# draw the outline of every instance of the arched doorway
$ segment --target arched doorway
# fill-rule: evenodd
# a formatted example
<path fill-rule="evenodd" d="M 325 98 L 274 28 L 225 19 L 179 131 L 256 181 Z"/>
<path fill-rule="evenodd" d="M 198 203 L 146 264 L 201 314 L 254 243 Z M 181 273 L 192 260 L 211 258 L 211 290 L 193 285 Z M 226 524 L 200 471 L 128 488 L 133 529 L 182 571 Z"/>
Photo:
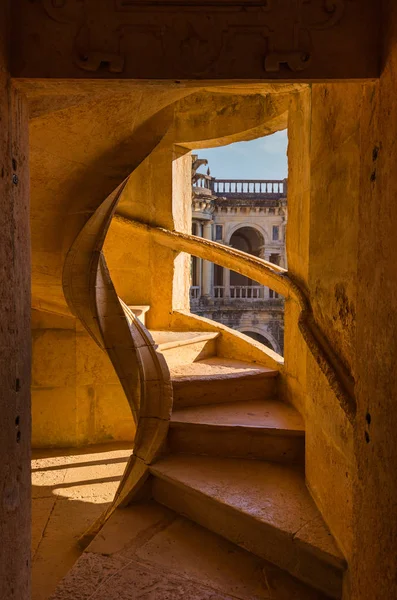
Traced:
<path fill-rule="evenodd" d="M 246 226 L 238 229 L 234 232 L 230 238 L 229 245 L 234 248 L 240 250 L 257 257 L 261 255 L 264 245 L 264 239 L 261 233 L 253 227 Z M 230 286 L 247 286 L 251 287 L 259 284 L 251 279 L 233 271 L 230 272 Z"/>

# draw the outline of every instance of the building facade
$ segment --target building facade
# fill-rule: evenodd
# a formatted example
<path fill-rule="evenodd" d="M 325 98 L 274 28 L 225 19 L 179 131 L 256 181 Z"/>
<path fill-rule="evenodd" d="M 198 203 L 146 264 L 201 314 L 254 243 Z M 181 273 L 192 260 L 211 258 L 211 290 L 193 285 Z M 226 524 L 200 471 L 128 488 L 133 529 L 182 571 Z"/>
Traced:
<path fill-rule="evenodd" d="M 227 245 L 286 268 L 285 242 L 287 219 L 287 180 L 262 180 L 218 179 L 211 176 L 209 168 L 206 174 L 198 173 L 197 169 L 208 161 L 192 156 L 192 234 Z M 284 298 L 272 290 L 238 273 L 198 258 L 192 258 L 191 310 L 197 314 L 221 323 L 239 331 L 264 344 L 278 353 L 283 355 L 284 321 Z"/>

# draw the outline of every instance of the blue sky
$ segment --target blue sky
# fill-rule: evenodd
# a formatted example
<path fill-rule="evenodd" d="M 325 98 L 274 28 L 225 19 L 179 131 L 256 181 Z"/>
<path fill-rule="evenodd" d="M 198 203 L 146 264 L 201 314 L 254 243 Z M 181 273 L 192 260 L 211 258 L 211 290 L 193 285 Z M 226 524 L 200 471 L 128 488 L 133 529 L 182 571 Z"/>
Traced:
<path fill-rule="evenodd" d="M 287 148 L 287 129 L 268 136 L 245 142 L 240 142 L 217 148 L 195 150 L 199 157 L 208 159 L 212 176 L 217 178 L 246 179 L 284 179 L 288 175 L 287 158 L 286 154 Z M 206 166 L 199 171 L 206 171 Z"/>

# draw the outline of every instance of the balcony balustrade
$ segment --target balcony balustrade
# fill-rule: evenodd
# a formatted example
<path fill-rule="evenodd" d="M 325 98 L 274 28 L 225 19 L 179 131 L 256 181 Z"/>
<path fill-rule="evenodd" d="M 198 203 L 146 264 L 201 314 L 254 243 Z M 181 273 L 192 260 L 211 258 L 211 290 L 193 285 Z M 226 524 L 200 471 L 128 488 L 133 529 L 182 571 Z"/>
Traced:
<path fill-rule="evenodd" d="M 201 294 L 201 287 L 199 286 L 191 286 L 190 289 L 190 298 L 193 300 L 197 300 L 200 298 Z"/>
<path fill-rule="evenodd" d="M 204 189 L 212 191 L 212 177 L 211 177 L 207 175 L 196 174 L 194 180 L 192 184 L 193 185 L 193 189 Z"/>
<path fill-rule="evenodd" d="M 213 178 L 211 181 L 211 188 L 215 196 L 216 195 L 221 195 L 227 197 L 242 197 L 240 196 L 261 197 L 278 198 L 285 197 L 287 192 L 287 184 L 286 180 L 245 180 L 223 179 L 217 179 Z"/>
<path fill-rule="evenodd" d="M 287 194 L 287 180 L 257 180 L 217 179 L 208 175 L 200 174 L 196 174 L 193 183 L 193 189 L 197 192 L 205 192 L 213 194 L 215 196 L 220 196 L 228 198 L 241 198 L 276 199 L 285 198 Z"/>
<path fill-rule="evenodd" d="M 230 286 L 228 294 L 225 286 L 213 286 L 209 297 L 212 302 L 216 303 L 222 301 L 223 304 L 231 302 L 232 303 L 241 301 L 256 302 L 256 301 L 263 302 L 270 306 L 282 306 L 284 298 L 280 296 L 276 297 L 269 297 L 266 293 L 267 288 L 264 286 L 257 285 L 259 286 Z M 195 305 L 202 299 L 201 288 L 200 286 L 191 286 L 190 291 L 190 299 Z"/>
<path fill-rule="evenodd" d="M 264 286 L 230 286 L 230 296 L 231 300 L 236 299 L 258 300 L 264 298 Z"/>
<path fill-rule="evenodd" d="M 214 286 L 213 289 L 213 293 L 214 299 L 217 299 L 224 298 L 225 288 L 224 286 Z"/>

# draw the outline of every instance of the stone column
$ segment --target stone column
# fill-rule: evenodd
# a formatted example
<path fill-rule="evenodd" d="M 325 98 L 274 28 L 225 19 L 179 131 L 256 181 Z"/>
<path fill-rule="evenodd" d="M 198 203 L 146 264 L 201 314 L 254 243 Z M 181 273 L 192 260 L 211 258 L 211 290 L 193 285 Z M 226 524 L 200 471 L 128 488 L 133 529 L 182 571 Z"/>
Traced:
<path fill-rule="evenodd" d="M 230 297 L 230 270 L 224 267 L 223 272 L 223 277 L 224 293 L 224 297 L 229 299 Z"/>
<path fill-rule="evenodd" d="M 202 275 L 202 296 L 208 297 L 212 295 L 212 278 L 213 266 L 211 262 L 203 260 Z M 212 221 L 206 221 L 203 226 L 203 238 L 205 239 L 212 240 Z"/>
<path fill-rule="evenodd" d="M 268 262 L 270 262 L 270 256 L 271 252 L 267 250 L 263 250 L 263 259 Z M 264 299 L 269 299 L 269 289 L 268 287 L 264 287 L 263 294 Z"/>
<path fill-rule="evenodd" d="M 197 282 L 196 282 L 200 289 L 200 293 L 199 296 L 203 295 L 202 294 L 202 262 L 203 262 L 201 258 L 197 257 L 196 259 L 197 263 Z M 196 234 L 198 237 L 202 237 L 202 232 L 203 228 L 201 222 L 197 222 L 197 225 Z"/>

